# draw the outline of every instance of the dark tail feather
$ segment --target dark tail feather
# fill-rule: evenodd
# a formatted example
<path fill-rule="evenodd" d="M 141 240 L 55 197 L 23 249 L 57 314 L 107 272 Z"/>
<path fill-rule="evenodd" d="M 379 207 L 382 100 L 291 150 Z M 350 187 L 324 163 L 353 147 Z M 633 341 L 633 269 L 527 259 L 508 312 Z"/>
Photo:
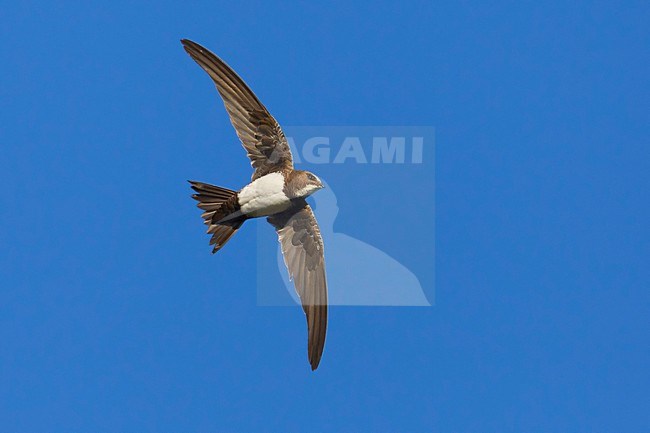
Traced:
<path fill-rule="evenodd" d="M 192 188 L 196 193 L 191 196 L 198 201 L 197 206 L 205 212 L 202 215 L 205 224 L 208 225 L 208 234 L 213 234 L 209 245 L 214 245 L 212 253 L 215 253 L 222 248 L 235 233 L 243 223 L 246 218 L 236 217 L 239 207 L 237 200 L 237 192 L 232 190 L 200 182 L 193 181 L 189 181 Z M 229 218 L 232 214 L 235 217 Z"/>

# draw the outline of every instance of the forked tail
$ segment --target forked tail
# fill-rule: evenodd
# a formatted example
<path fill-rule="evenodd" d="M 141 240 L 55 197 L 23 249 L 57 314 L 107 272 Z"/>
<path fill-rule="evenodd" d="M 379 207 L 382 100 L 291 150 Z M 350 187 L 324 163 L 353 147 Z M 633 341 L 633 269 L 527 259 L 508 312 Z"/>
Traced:
<path fill-rule="evenodd" d="M 192 188 L 196 193 L 191 196 L 198 201 L 197 206 L 205 212 L 202 215 L 205 224 L 208 225 L 208 234 L 213 234 L 209 245 L 214 245 L 212 253 L 215 253 L 222 248 L 244 222 L 246 218 L 240 211 L 236 191 L 200 182 L 193 181 L 189 181 Z"/>

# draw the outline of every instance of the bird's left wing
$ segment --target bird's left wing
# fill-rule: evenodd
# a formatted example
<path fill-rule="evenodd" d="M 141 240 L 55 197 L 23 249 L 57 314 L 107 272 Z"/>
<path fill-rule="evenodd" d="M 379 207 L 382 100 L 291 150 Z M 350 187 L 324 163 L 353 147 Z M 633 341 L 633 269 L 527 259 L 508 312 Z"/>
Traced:
<path fill-rule="evenodd" d="M 300 299 L 306 316 L 308 328 L 308 355 L 312 371 L 317 368 L 322 355 L 325 341 L 327 324 L 327 288 L 323 248 L 323 243 L 319 228 L 311 207 L 306 202 L 302 201 L 285 212 L 271 216 L 267 219 L 276 229 L 286 265 Z"/>
<path fill-rule="evenodd" d="M 232 124 L 245 149 L 254 169 L 253 180 L 269 173 L 293 167 L 291 151 L 280 125 L 244 82 L 229 66 L 213 53 L 193 41 L 182 39 L 182 44 L 187 52 L 209 75 L 216 85 L 218 91 L 222 98 Z"/>

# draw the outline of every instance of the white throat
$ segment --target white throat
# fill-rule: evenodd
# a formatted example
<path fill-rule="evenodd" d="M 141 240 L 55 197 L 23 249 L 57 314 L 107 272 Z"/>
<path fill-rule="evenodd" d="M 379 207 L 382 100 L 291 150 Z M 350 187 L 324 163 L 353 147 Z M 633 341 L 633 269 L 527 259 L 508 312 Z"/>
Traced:
<path fill-rule="evenodd" d="M 321 188 L 315 185 L 307 185 L 296 192 L 296 196 L 299 197 L 306 197 L 312 194 Z"/>

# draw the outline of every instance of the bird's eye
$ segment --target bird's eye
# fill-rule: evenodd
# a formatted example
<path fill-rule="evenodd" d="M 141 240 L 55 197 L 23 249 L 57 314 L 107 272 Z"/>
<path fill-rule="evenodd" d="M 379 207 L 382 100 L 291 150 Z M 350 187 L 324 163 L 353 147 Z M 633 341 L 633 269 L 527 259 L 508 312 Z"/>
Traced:
<path fill-rule="evenodd" d="M 309 180 L 313 181 L 317 180 L 314 178 L 316 177 L 311 174 L 309 174 L 307 175 Z"/>

